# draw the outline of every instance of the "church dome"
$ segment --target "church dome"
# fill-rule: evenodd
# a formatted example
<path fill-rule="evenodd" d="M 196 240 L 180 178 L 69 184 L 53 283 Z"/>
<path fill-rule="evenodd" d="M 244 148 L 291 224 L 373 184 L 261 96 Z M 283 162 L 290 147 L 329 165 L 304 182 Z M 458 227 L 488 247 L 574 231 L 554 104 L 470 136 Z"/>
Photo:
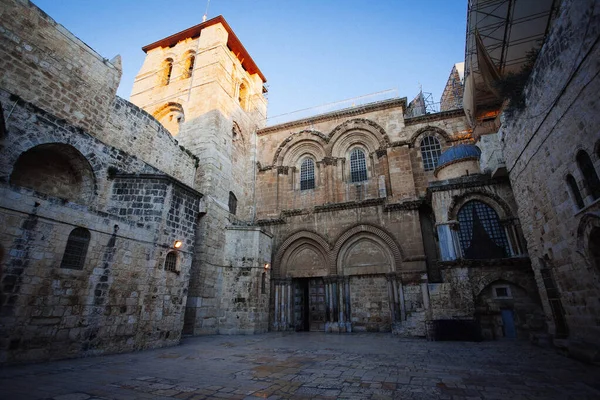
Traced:
<path fill-rule="evenodd" d="M 479 165 L 479 160 L 481 152 L 477 146 L 470 144 L 460 144 L 451 147 L 446 150 L 440 155 L 436 169 L 435 174 L 438 179 L 449 179 L 480 172 Z"/>
<path fill-rule="evenodd" d="M 461 160 L 470 159 L 480 159 L 480 150 L 477 146 L 469 144 L 461 144 L 459 145 L 453 146 L 443 152 L 439 157 L 437 167 L 440 168 L 444 166 Z"/>

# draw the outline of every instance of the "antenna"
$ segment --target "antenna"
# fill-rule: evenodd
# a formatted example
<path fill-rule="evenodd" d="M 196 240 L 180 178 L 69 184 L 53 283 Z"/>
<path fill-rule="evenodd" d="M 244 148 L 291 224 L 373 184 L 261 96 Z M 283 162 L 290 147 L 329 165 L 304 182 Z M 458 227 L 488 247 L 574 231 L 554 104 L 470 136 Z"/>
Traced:
<path fill-rule="evenodd" d="M 206 10 L 203 16 L 202 20 L 204 23 L 207 19 L 208 13 L 210 2 L 210 0 L 207 0 L 207 3 Z"/>

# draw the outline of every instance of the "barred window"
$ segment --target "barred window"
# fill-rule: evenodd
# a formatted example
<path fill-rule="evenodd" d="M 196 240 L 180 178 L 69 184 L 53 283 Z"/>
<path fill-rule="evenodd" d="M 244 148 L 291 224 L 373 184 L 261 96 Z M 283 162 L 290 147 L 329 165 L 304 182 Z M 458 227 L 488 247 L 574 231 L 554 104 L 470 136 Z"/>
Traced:
<path fill-rule="evenodd" d="M 366 158 L 364 153 L 360 148 L 356 148 L 351 151 L 350 158 L 350 162 L 351 182 L 359 182 L 367 180 Z"/>
<path fill-rule="evenodd" d="M 483 202 L 477 201 L 469 201 L 462 207 L 458 213 L 459 229 L 459 238 L 464 258 L 471 259 L 479 259 L 502 258 L 506 257 L 510 254 L 510 250 L 507 238 L 504 229 L 500 224 L 498 216 L 492 208 Z"/>
<path fill-rule="evenodd" d="M 170 251 L 166 256 L 164 265 L 164 269 L 167 271 L 173 272 L 177 272 L 177 256 L 175 252 L 174 251 Z"/>
<path fill-rule="evenodd" d="M 194 67 L 195 57 L 192 55 L 191 55 L 187 58 L 186 62 L 186 65 L 184 78 L 188 78 L 192 76 L 193 71 Z"/>
<path fill-rule="evenodd" d="M 420 146 L 422 157 L 424 170 L 429 171 L 435 169 L 437 165 L 439 157 L 441 153 L 441 146 L 438 140 L 433 136 L 426 136 L 421 140 Z"/>
<path fill-rule="evenodd" d="M 79 227 L 72 230 L 69 236 L 61 264 L 61 268 L 77 269 L 81 270 L 83 268 L 90 240 L 90 232 L 84 228 Z"/>
<path fill-rule="evenodd" d="M 300 190 L 314 189 L 315 187 L 314 162 L 311 158 L 305 158 L 301 165 L 300 172 Z"/>
<path fill-rule="evenodd" d="M 578 188 L 576 181 L 570 173 L 566 178 L 567 183 L 570 189 L 577 207 L 580 209 L 584 207 L 584 202 L 582 198 L 581 194 Z"/>
<path fill-rule="evenodd" d="M 589 156 L 586 151 L 580 150 L 576 157 L 576 161 L 583 176 L 585 185 L 592 196 L 594 200 L 600 198 L 600 179 L 599 179 L 593 164 Z"/>
<path fill-rule="evenodd" d="M 233 192 L 229 192 L 229 205 L 228 203 L 230 213 L 235 215 L 237 210 L 237 199 Z"/>

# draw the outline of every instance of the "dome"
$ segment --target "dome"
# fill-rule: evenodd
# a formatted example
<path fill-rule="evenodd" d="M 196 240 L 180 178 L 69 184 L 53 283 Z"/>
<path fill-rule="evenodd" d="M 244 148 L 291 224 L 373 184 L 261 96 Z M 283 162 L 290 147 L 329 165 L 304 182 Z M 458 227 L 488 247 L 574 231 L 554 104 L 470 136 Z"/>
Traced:
<path fill-rule="evenodd" d="M 441 168 L 449 164 L 454 163 L 461 160 L 474 159 L 480 159 L 480 150 L 477 146 L 470 144 L 458 144 L 460 145 L 453 146 L 444 151 L 440 156 L 438 160 L 437 169 Z"/>

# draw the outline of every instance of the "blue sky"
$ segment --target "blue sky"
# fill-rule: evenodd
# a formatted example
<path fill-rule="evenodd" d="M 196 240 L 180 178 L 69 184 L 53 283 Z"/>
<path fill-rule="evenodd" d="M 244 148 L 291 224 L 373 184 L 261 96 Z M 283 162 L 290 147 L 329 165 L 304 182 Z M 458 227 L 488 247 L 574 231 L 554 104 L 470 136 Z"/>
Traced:
<path fill-rule="evenodd" d="M 222 14 L 267 78 L 270 117 L 302 109 L 390 89 L 397 89 L 399 96 L 411 99 L 418 93 L 420 85 L 438 101 L 453 64 L 464 60 L 464 49 L 467 0 L 210 0 L 208 18 Z M 179 0 L 175 1 L 142 0 L 32 0 L 35 4 L 107 59 L 120 53 L 123 64 L 123 74 L 118 94 L 128 100 L 135 77 L 145 57 L 141 47 L 201 22 L 208 1 Z"/>

